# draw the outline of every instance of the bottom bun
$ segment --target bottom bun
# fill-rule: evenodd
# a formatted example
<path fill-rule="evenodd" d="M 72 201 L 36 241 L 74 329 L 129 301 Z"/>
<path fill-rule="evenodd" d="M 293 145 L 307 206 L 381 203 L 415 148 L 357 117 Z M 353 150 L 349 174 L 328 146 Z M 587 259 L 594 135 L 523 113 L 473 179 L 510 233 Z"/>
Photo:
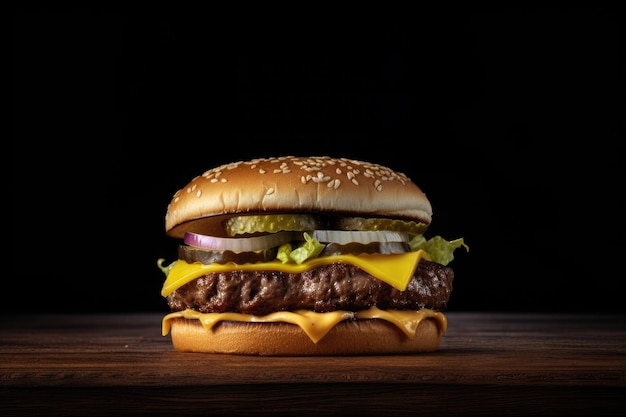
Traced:
<path fill-rule="evenodd" d="M 354 355 L 399 354 L 430 352 L 436 351 L 439 347 L 442 334 L 436 320 L 428 318 L 421 321 L 418 326 L 414 337 L 410 339 L 394 325 L 384 320 L 373 319 L 351 320 L 341 322 L 334 327 L 318 343 L 313 343 L 305 333 L 296 325 L 285 323 L 256 323 L 228 321 L 219 323 L 210 330 L 205 329 L 199 321 L 194 319 L 174 318 L 171 322 L 171 337 L 175 351 L 270 356 Z"/>

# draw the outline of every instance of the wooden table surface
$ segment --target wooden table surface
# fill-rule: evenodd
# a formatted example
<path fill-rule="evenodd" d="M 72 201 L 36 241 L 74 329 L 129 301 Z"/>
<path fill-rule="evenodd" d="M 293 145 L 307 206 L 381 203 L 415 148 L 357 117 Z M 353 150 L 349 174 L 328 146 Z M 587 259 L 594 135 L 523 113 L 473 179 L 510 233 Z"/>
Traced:
<path fill-rule="evenodd" d="M 0 332 L 0 415 L 54 415 L 77 416 L 102 415 L 245 415 L 268 416 L 291 415 L 305 416 L 344 415 L 424 415 L 447 416 L 476 415 L 579 415 L 587 417 L 606 415 L 626 415 L 626 315 L 517 314 L 448 312 L 449 327 L 438 352 L 417 355 L 328 357 L 264 357 L 179 353 L 174 351 L 169 336 L 161 336 L 161 313 L 99 315 L 27 315 L 2 317 Z"/>

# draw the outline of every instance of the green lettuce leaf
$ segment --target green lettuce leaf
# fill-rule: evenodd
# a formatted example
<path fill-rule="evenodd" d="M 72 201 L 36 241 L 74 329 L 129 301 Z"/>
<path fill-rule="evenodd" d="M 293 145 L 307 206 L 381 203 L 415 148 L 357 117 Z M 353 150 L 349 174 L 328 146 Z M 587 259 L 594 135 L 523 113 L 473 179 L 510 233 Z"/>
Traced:
<path fill-rule="evenodd" d="M 316 257 L 321 253 L 325 246 L 305 232 L 303 235 L 306 241 L 297 248 L 293 250 L 290 244 L 285 244 L 279 247 L 277 257 L 282 263 L 293 262 L 300 264 L 308 259 Z"/>
<path fill-rule="evenodd" d="M 423 235 L 418 235 L 411 240 L 409 244 L 412 250 L 415 251 L 421 249 L 428 253 L 432 261 L 444 265 L 446 265 L 454 259 L 453 252 L 457 249 L 462 246 L 469 252 L 469 246 L 465 244 L 464 239 L 461 238 L 450 241 L 446 240 L 440 236 L 435 236 L 430 239 L 426 240 Z"/>

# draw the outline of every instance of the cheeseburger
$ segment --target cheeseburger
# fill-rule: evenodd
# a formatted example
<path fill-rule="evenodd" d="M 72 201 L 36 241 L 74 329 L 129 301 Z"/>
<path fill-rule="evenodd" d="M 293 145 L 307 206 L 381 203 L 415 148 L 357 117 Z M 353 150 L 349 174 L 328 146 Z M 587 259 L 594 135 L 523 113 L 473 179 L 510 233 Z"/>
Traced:
<path fill-rule="evenodd" d="M 404 174 L 374 163 L 342 158 L 284 156 L 231 163 L 208 170 L 173 195 L 165 217 L 165 233 L 180 240 L 177 259 L 167 265 L 160 258 L 158 264 L 166 276 L 161 294 L 166 298 L 170 311 L 162 320 L 163 336 L 170 334 L 176 351 L 278 356 L 403 354 L 436 351 L 448 325 L 444 314 L 452 289 L 454 273 L 449 264 L 457 247 L 468 248 L 462 239 L 448 241 L 438 236 L 427 239 L 424 235 L 432 220 L 432 207 L 424 192 Z"/>

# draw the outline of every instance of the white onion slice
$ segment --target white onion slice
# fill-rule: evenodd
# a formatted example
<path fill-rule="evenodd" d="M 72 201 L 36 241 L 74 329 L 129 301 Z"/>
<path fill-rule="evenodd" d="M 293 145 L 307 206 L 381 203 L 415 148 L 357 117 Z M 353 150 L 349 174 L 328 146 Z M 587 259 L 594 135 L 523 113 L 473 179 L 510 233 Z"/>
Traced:
<path fill-rule="evenodd" d="M 350 231 L 328 230 L 314 230 L 312 237 L 323 243 L 336 243 L 342 245 L 352 243 L 362 243 L 364 244 L 376 242 L 409 242 L 408 234 L 403 232 L 389 231 Z"/>
<path fill-rule="evenodd" d="M 264 250 L 270 248 L 276 247 L 293 240 L 293 233 L 288 231 L 277 232 L 265 235 L 246 238 L 226 238 L 203 235 L 195 233 L 186 232 L 184 238 L 184 243 L 191 246 L 213 250 L 229 250 L 237 253 Z"/>

